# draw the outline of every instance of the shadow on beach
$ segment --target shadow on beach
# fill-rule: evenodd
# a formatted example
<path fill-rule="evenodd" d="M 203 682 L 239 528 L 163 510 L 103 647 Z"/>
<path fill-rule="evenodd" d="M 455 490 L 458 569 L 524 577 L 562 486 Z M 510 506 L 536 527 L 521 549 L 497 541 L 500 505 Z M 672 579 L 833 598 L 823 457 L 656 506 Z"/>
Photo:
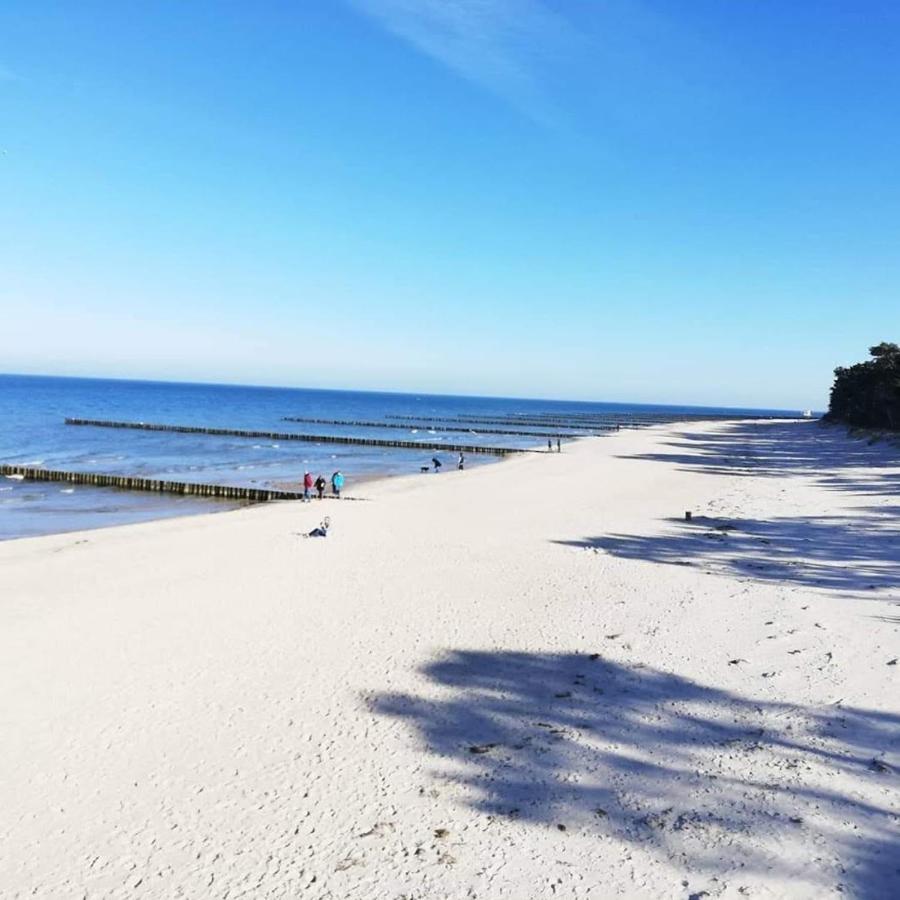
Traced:
<path fill-rule="evenodd" d="M 662 462 L 679 466 L 693 472 L 734 476 L 781 477 L 793 474 L 817 476 L 821 484 L 836 490 L 854 491 L 866 495 L 896 494 L 900 486 L 900 449 L 896 444 L 864 438 L 850 438 L 844 428 L 813 423 L 767 424 L 736 423 L 713 433 L 680 432 L 675 439 L 663 445 L 672 449 L 661 452 L 630 455 L 623 458 Z M 863 469 L 865 473 L 842 474 L 847 469 Z"/>
<path fill-rule="evenodd" d="M 613 838 L 666 855 L 678 866 L 740 882 L 743 873 L 758 872 L 790 877 L 871 898 L 900 895 L 900 844 L 897 839 L 897 809 L 889 809 L 889 791 L 896 789 L 900 715 L 836 706 L 815 709 L 743 697 L 647 667 L 627 665 L 586 654 L 455 651 L 421 669 L 430 686 L 427 697 L 398 694 L 379 695 L 373 702 L 374 711 L 414 725 L 434 764 L 435 776 L 461 787 L 463 802 L 481 813 L 558 830 Z"/>
<path fill-rule="evenodd" d="M 857 508 L 852 514 L 814 517 L 779 517 L 767 520 L 695 517 L 692 521 L 669 518 L 663 534 L 647 535 L 612 534 L 554 542 L 565 546 L 602 550 L 618 557 L 682 566 L 691 566 L 745 578 L 852 592 L 900 587 L 900 534 L 897 509 Z"/>
<path fill-rule="evenodd" d="M 895 445 L 848 437 L 843 428 L 799 423 L 766 425 L 737 423 L 714 433 L 681 433 L 661 452 L 624 458 L 661 462 L 697 473 L 772 478 L 799 475 L 809 477 L 830 490 L 848 491 L 873 499 L 873 505 L 853 507 L 834 514 L 813 516 L 777 516 L 770 519 L 696 517 L 691 521 L 667 518 L 664 533 L 648 535 L 614 533 L 556 542 L 563 545 L 603 551 L 624 558 L 700 568 L 743 578 L 850 592 L 900 588 L 900 507 L 889 502 L 900 492 L 900 450 Z"/>
<path fill-rule="evenodd" d="M 813 707 L 739 694 L 642 665 L 629 665 L 593 654 L 454 651 L 420 669 L 427 686 L 420 694 L 382 694 L 372 701 L 374 711 L 410 724 L 418 734 L 435 776 L 455 786 L 458 801 L 489 817 L 598 838 L 597 855 L 609 853 L 609 839 L 665 856 L 677 870 L 710 878 L 710 894 L 739 889 L 753 873 L 803 887 L 803 896 L 844 894 L 871 899 L 900 897 L 900 801 L 900 714 L 834 705 Z M 696 566 L 737 577 L 856 593 L 900 586 L 897 508 L 873 504 L 827 515 L 798 517 L 668 520 L 661 535 L 609 534 L 555 543 L 659 563 Z M 898 451 L 850 440 L 840 430 L 815 426 L 739 424 L 716 434 L 680 435 L 669 452 L 632 457 L 683 466 L 692 471 L 773 477 L 804 473 L 831 488 L 885 498 L 900 487 Z"/>

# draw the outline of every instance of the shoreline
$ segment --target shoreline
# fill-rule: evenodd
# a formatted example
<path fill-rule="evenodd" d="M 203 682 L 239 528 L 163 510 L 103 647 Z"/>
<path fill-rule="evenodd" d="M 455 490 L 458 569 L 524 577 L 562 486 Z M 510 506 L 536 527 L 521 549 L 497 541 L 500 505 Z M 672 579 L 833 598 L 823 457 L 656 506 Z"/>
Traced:
<path fill-rule="evenodd" d="M 900 713 L 896 701 L 900 624 L 898 456 L 830 430 L 736 421 L 730 423 L 667 425 L 574 442 L 563 454 L 527 455 L 441 477 L 397 476 L 367 484 L 368 503 L 327 504 L 333 530 L 326 540 L 299 540 L 322 516 L 315 504 L 289 503 L 0 543 L 0 649 L 6 663 L 2 695 L 6 740 L 0 750 L 1 893 L 8 896 L 160 896 L 420 896 L 689 896 L 889 897 L 900 883 L 894 853 L 900 816 Z"/>
<path fill-rule="evenodd" d="M 0 537 L 0 543 L 58 535 L 87 533 L 101 530 L 153 524 L 171 519 L 193 518 L 206 515 L 217 515 L 242 509 L 246 507 L 267 505 L 251 501 L 236 501 L 228 499 L 196 496 L 182 497 L 175 495 L 134 492 L 114 487 L 79 486 L 77 490 L 81 493 L 89 492 L 99 498 L 105 495 L 112 497 L 137 497 L 148 503 L 152 500 L 162 504 L 169 504 L 167 509 L 150 518 L 145 517 L 131 518 L 140 513 L 140 506 L 136 504 L 130 510 L 127 504 L 120 507 L 120 512 L 129 518 L 125 520 L 98 524 L 89 528 L 78 527 L 5 537 Z M 385 472 L 348 476 L 349 487 L 344 491 L 344 500 L 368 499 L 353 496 L 352 490 L 399 479 L 422 479 L 424 475 L 432 475 L 436 473 L 411 473 L 395 474 Z M 268 483 L 273 489 L 303 491 L 302 482 L 276 479 Z M 470 472 L 483 468 L 490 468 L 508 461 L 512 457 L 502 457 L 488 461 L 480 461 L 468 467 L 466 471 Z M 35 482 L 51 493 L 66 493 L 72 490 L 55 487 L 64 482 Z M 188 502 L 194 507 L 191 511 L 179 512 L 173 508 L 179 504 Z M 73 516 L 85 515 L 90 511 L 76 509 L 69 514 Z M 333 500 L 330 485 L 326 489 L 325 499 Z M 442 475 L 457 471 L 455 467 L 448 465 Z M 269 501 L 278 504 L 299 501 L 282 501 Z M 50 517 L 55 514 L 39 513 Z"/>
<path fill-rule="evenodd" d="M 147 525 L 172 519 L 193 518 L 236 511 L 246 507 L 260 505 L 249 502 L 237 502 L 224 499 L 195 497 L 190 502 L 197 507 L 188 512 L 166 511 L 153 518 L 141 518 L 98 524 L 88 528 L 78 527 L 5 537 L 0 537 L 0 543 L 61 535 L 77 535 L 109 529 Z M 345 492 L 345 499 L 369 499 L 353 497 L 352 492 L 355 488 L 369 489 L 375 485 L 395 482 L 399 479 L 421 480 L 425 473 L 366 473 L 356 476 L 348 476 L 349 487 Z M 105 496 L 135 497 L 135 493 L 114 488 L 94 488 L 78 486 L 80 492 L 92 491 L 99 498 Z M 495 459 L 479 461 L 467 468 L 466 473 L 511 462 L 512 456 Z M 620 432 L 611 432 L 603 435 L 581 435 L 567 439 L 567 446 L 571 447 L 584 440 L 608 440 Z M 270 482 L 271 488 L 302 491 L 302 481 L 275 479 Z M 165 495 L 148 494 L 145 499 L 153 498 L 169 503 L 170 508 L 180 502 Z M 543 443 L 528 448 L 538 456 L 542 456 Z M 736 418 L 727 420 L 719 420 L 724 424 L 737 423 L 754 420 Z M 646 426 L 642 429 L 672 427 L 668 424 Z M 457 471 L 455 467 L 448 465 L 442 475 Z M 78 516 L 82 512 L 76 508 L 71 514 Z M 129 513 L 127 506 L 123 506 L 122 512 Z M 326 490 L 326 497 L 330 495 L 330 485 Z M 135 515 L 139 510 L 132 510 L 131 515 Z M 556 455 L 555 451 L 546 455 Z"/>
<path fill-rule="evenodd" d="M 124 488 L 81 485 L 74 487 L 56 487 L 66 482 L 25 482 L 48 494 L 88 493 L 99 500 L 104 497 L 133 498 L 130 502 L 123 502 L 115 512 L 105 512 L 118 520 L 98 524 L 87 528 L 80 526 L 0 537 L 0 542 L 83 532 L 145 524 L 172 519 L 218 514 L 260 504 L 256 502 L 195 495 L 180 495 L 163 493 L 131 491 Z M 348 477 L 344 499 L 353 500 L 352 491 L 357 488 L 398 478 L 421 478 L 425 472 L 410 473 L 372 472 Z M 302 482 L 283 479 L 270 479 L 262 489 L 303 491 Z M 505 462 L 508 456 L 470 462 L 467 472 Z M 89 508 L 75 507 L 67 512 L 70 518 L 83 518 L 93 511 Z M 154 503 L 159 506 L 159 514 L 149 517 L 143 514 L 142 504 L 148 506 Z M 32 514 L 35 518 L 46 516 L 48 521 L 61 513 L 40 511 Z M 191 511 L 180 512 L 175 508 L 179 505 L 192 505 Z M 332 500 L 330 483 L 324 496 Z M 254 482 L 243 486 L 259 488 L 260 484 Z M 447 465 L 447 472 L 456 470 L 455 466 Z"/>

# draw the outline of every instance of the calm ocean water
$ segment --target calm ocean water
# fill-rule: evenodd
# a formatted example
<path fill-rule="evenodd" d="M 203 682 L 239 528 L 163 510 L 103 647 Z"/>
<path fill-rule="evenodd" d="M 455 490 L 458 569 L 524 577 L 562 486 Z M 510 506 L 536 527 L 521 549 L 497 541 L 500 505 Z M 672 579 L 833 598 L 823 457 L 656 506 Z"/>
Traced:
<path fill-rule="evenodd" d="M 535 446 L 543 440 L 486 434 L 475 437 L 453 433 L 429 433 L 419 429 L 376 429 L 284 422 L 282 416 L 379 421 L 390 421 L 390 416 L 416 415 L 429 420 L 462 415 L 571 414 L 656 411 L 674 415 L 693 412 L 738 413 L 742 410 L 421 395 L 0 375 L 0 462 L 77 471 L 141 475 L 175 480 L 261 486 L 296 484 L 305 470 L 328 477 L 338 467 L 344 472 L 350 493 L 357 478 L 414 473 L 434 455 L 426 451 L 273 441 L 186 434 L 65 426 L 65 416 L 303 433 L 384 437 L 401 440 L 420 440 L 434 446 L 458 442 L 502 446 Z M 229 508 L 233 503 L 0 478 L 0 539 L 75 530 Z M 467 456 L 467 466 L 489 464 L 495 457 Z M 446 453 L 444 464 L 455 466 L 455 454 Z"/>

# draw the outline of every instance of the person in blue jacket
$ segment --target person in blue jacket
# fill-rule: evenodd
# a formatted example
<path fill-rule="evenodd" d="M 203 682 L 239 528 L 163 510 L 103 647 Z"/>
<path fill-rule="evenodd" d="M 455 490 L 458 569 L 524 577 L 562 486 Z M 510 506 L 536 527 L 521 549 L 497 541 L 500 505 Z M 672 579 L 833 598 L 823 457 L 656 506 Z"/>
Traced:
<path fill-rule="evenodd" d="M 339 470 L 334 472 L 331 480 L 333 493 L 336 497 L 340 497 L 344 482 L 344 476 Z"/>

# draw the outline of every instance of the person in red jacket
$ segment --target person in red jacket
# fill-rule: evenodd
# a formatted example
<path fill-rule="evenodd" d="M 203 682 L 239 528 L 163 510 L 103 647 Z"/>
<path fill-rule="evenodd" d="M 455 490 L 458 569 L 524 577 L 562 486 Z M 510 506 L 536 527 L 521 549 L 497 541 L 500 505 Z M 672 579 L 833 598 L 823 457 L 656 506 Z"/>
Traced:
<path fill-rule="evenodd" d="M 313 477 L 307 470 L 304 475 L 303 483 L 304 489 L 303 496 L 304 502 L 309 502 L 311 498 L 311 493 L 314 483 Z"/>

